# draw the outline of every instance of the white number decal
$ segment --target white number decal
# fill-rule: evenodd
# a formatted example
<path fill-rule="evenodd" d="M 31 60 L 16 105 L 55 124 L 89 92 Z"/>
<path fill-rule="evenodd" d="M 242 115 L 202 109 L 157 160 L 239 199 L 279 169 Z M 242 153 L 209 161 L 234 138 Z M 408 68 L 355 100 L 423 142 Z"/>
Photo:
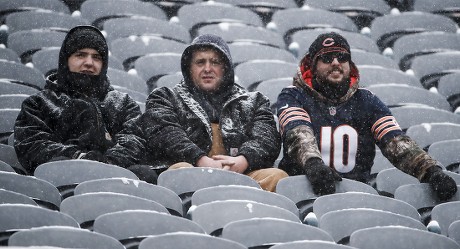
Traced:
<path fill-rule="evenodd" d="M 326 165 L 333 166 L 338 172 L 345 173 L 350 172 L 355 167 L 357 150 L 358 148 L 358 134 L 356 130 L 350 126 L 346 125 L 338 126 L 333 132 L 331 127 L 322 127 L 321 132 L 321 136 L 320 147 L 323 160 Z"/>

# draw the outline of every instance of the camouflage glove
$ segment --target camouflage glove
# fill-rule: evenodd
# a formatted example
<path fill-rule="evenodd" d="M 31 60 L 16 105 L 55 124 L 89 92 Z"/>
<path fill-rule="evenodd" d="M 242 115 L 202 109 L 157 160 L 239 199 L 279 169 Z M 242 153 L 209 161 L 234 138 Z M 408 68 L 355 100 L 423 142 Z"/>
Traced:
<path fill-rule="evenodd" d="M 429 183 L 432 188 L 436 193 L 438 197 L 441 201 L 445 201 L 451 198 L 456 194 L 457 190 L 457 185 L 454 179 L 449 176 L 443 172 L 441 168 L 437 166 L 429 167 L 427 171 L 424 176 L 421 182 Z"/>
<path fill-rule="evenodd" d="M 341 181 L 342 179 L 334 170 L 324 164 L 324 162 L 319 158 L 314 157 L 308 160 L 305 164 L 304 168 L 307 179 L 312 183 L 313 190 L 316 195 L 324 195 L 331 194 L 335 193 L 335 181 Z"/>

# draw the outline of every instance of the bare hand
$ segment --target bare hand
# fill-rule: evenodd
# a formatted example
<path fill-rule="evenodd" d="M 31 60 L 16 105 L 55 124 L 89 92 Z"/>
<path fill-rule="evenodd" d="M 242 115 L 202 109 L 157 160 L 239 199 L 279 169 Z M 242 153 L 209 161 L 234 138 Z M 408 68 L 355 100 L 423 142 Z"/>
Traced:
<path fill-rule="evenodd" d="M 222 163 L 223 167 L 224 170 L 228 170 L 239 173 L 243 173 L 248 167 L 249 166 L 247 161 L 245 157 L 241 155 L 236 157 L 229 156 L 223 155 L 216 155 L 211 158 Z"/>
<path fill-rule="evenodd" d="M 196 166 L 199 167 L 206 167 L 222 169 L 223 167 L 222 163 L 220 161 L 216 160 L 213 159 L 207 156 L 203 156 L 196 162 Z"/>

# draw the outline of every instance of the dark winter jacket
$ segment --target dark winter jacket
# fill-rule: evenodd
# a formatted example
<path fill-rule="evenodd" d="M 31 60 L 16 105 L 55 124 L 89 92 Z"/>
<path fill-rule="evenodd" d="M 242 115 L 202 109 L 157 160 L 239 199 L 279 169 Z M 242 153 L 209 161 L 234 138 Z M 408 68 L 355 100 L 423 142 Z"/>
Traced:
<path fill-rule="evenodd" d="M 99 53 L 103 56 L 103 67 L 100 75 L 91 79 L 90 83 L 95 85 L 89 91 L 85 91 L 73 84 L 70 77 L 64 74 L 68 73 L 67 60 L 74 48 L 68 46 L 81 30 L 95 36 L 102 36 L 99 31 L 87 26 L 75 28 L 70 31 L 64 41 L 60 54 L 58 73 L 49 76 L 44 90 L 26 99 L 23 103 L 15 124 L 15 149 L 20 162 L 31 174 L 39 164 L 58 159 L 74 159 L 87 152 L 96 151 L 102 156 L 104 162 L 126 167 L 138 163 L 144 149 L 143 142 L 135 122 L 142 112 L 136 102 L 126 94 L 117 91 L 112 88 L 106 75 L 108 50 L 103 38 L 104 45 Z"/>
<path fill-rule="evenodd" d="M 201 157 L 208 154 L 211 148 L 212 142 L 211 119 L 215 119 L 220 125 L 224 145 L 228 155 L 233 156 L 244 155 L 249 164 L 247 172 L 260 168 L 271 167 L 279 154 L 280 146 L 280 138 L 273 115 L 269 108 L 269 99 L 258 92 L 248 92 L 240 86 L 234 83 L 234 74 L 231 57 L 227 45 L 222 40 L 210 35 L 201 37 L 193 41 L 191 45 L 184 51 L 181 61 L 184 78 L 181 83 L 172 88 L 163 87 L 152 91 L 147 100 L 146 111 L 142 117 L 142 126 L 148 144 L 147 153 L 153 159 L 150 163 L 156 165 L 170 165 L 177 162 L 187 162 L 193 164 Z M 193 49 L 199 46 L 212 46 L 224 55 L 226 67 L 223 86 L 221 91 L 213 96 L 214 100 L 210 100 L 203 96 L 194 86 L 190 79 L 189 72 L 190 56 Z M 214 107 L 215 112 L 211 112 L 207 109 Z"/>

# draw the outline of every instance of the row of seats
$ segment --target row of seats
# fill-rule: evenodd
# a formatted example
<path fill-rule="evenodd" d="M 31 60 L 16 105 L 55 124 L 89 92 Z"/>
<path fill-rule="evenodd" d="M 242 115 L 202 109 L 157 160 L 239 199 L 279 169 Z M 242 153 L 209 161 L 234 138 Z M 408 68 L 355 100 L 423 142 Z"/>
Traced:
<path fill-rule="evenodd" d="M 69 233 L 84 233 L 77 236 L 88 236 L 84 229 L 113 238 L 127 248 L 140 248 L 147 235 L 156 235 L 174 232 L 192 232 L 228 239 L 242 244 L 248 248 L 304 240 L 319 240 L 339 245 L 354 246 L 355 234 L 363 230 L 377 227 L 398 226 L 421 237 L 436 238 L 434 243 L 445 243 L 450 247 L 436 247 L 432 244 L 414 248 L 458 248 L 458 209 L 460 204 L 459 193 L 447 202 L 440 202 L 428 184 L 413 182 L 403 177 L 411 177 L 395 169 L 392 176 L 386 174 L 383 183 L 401 184 L 392 197 L 381 194 L 384 190 L 377 179 L 377 189 L 363 183 L 347 179 L 337 183 L 335 194 L 324 196 L 315 195 L 308 180 L 302 176 L 294 176 L 283 179 L 278 183 L 276 193 L 263 191 L 253 179 L 239 173 L 203 168 L 189 168 L 167 171 L 160 174 L 157 185 L 141 182 L 131 171 L 115 166 L 87 160 L 71 160 L 41 164 L 31 176 L 24 176 L 11 171 L 0 171 L 0 221 L 1 244 L 15 246 L 39 245 L 60 246 L 71 243 L 96 243 L 91 240 L 80 241 L 66 240 L 52 234 Z M 460 175 L 449 171 L 456 181 L 460 186 Z M 66 226 L 68 229 L 54 228 L 40 228 L 44 226 Z M 394 248 L 408 248 L 408 241 Z M 363 240 L 361 236 L 356 235 L 356 240 Z M 44 235 L 31 236 L 35 233 Z"/>
<path fill-rule="evenodd" d="M 51 246 L 69 248 L 293 248 L 460 248 L 459 193 L 447 202 L 439 201 L 429 186 L 398 170 L 378 151 L 369 184 L 344 179 L 336 185 L 337 193 L 326 196 L 315 196 L 305 176 L 291 176 L 279 182 L 276 193 L 262 191 L 257 183 L 244 175 L 218 170 L 191 168 L 161 173 L 157 186 L 140 181 L 132 172 L 112 165 L 82 160 L 43 163 L 32 175 L 26 175 L 15 154 L 11 132 L 22 101 L 43 88 L 46 76 L 56 70 L 59 48 L 68 29 L 79 24 L 93 24 L 103 30 L 109 45 L 109 76 L 114 87 L 131 95 L 143 108 L 148 93 L 157 86 L 172 86 L 180 81 L 180 55 L 193 38 L 199 34 L 214 33 L 224 38 L 229 44 L 234 62 L 236 81 L 251 91 L 260 91 L 269 97 L 275 109 L 277 96 L 283 87 L 291 85 L 299 60 L 319 33 L 332 30 L 344 35 L 352 47 L 352 58 L 361 72 L 360 84 L 373 92 L 389 105 L 400 126 L 422 147 L 443 165 L 445 171 L 460 185 L 459 168 L 460 116 L 455 111 L 460 105 L 458 82 L 460 75 L 458 13 L 459 2 L 455 0 L 400 0 L 320 1 L 300 0 L 284 1 L 268 0 L 262 1 L 137 0 L 102 0 L 17 0 L 0 2 L 0 41 L 5 45 L 0 51 L 0 187 L 0 245 L 16 248 L 31 246 Z"/>

